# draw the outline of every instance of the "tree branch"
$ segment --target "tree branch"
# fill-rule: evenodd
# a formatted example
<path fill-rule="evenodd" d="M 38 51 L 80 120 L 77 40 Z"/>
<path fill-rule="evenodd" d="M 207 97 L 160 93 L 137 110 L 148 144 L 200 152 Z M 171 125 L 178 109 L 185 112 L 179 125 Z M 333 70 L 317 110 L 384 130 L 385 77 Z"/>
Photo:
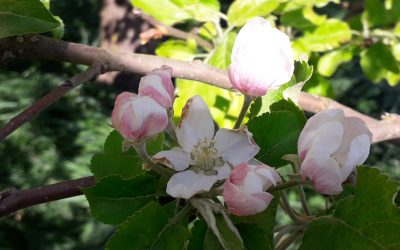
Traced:
<path fill-rule="evenodd" d="M 71 78 L 65 81 L 58 87 L 47 94 L 32 105 L 14 117 L 0 129 L 0 142 L 2 141 L 10 134 L 25 123 L 30 120 L 40 112 L 47 107 L 56 101 L 72 89 L 87 81 L 94 79 L 102 73 L 102 67 L 100 63 L 95 63 L 86 70 Z"/>
<path fill-rule="evenodd" d="M 181 78 L 199 81 L 225 89 L 233 90 L 227 75 L 227 72 L 205 64 L 199 61 L 190 62 L 170 59 L 149 55 L 130 53 L 115 53 L 102 49 L 90 46 L 62 41 L 39 35 L 27 35 L 0 39 L 0 64 L 16 58 L 28 58 L 68 62 L 76 64 L 91 65 L 102 63 L 107 71 L 127 71 L 142 74 L 146 74 L 163 65 L 167 65 L 173 68 L 173 77 Z M 358 117 L 366 122 L 374 135 L 373 141 L 376 142 L 400 138 L 400 131 L 399 127 L 400 119 L 393 120 L 390 122 L 384 120 L 380 121 L 365 115 L 328 98 L 320 97 L 302 92 L 300 96 L 299 104 L 303 110 L 315 113 L 330 108 L 338 108 L 343 110 L 347 116 L 353 116 Z"/>
<path fill-rule="evenodd" d="M 0 193 L 0 217 L 10 214 L 18 210 L 29 207 L 35 205 L 48 202 L 67 198 L 77 196 L 82 194 L 79 188 L 89 187 L 95 184 L 95 179 L 93 176 L 89 176 L 78 179 L 70 180 L 31 189 L 25 190 L 18 190 L 12 189 L 4 191 Z"/>

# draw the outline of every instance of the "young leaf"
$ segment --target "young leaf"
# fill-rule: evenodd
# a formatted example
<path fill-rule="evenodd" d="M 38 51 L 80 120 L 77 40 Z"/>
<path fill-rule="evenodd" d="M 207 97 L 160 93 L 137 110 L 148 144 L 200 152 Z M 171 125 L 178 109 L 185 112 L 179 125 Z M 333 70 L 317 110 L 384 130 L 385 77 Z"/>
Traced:
<path fill-rule="evenodd" d="M 291 80 L 287 83 L 283 85 L 278 89 L 269 90 L 265 96 L 261 97 L 258 101 L 253 103 L 254 107 L 252 107 L 253 111 L 251 114 L 252 116 L 257 115 L 254 113 L 258 110 L 260 114 L 270 111 L 270 106 L 274 103 L 286 99 L 286 100 L 291 99 L 295 103 L 297 103 L 301 90 L 304 84 L 311 78 L 313 71 L 313 67 L 309 65 L 304 61 L 295 61 L 295 68 L 294 73 Z"/>
<path fill-rule="evenodd" d="M 122 224 L 118 228 L 106 245 L 106 249 L 112 250 L 117 249 L 149 249 L 153 250 L 158 249 L 168 250 L 183 249 L 189 236 L 187 228 L 176 224 L 176 220 L 179 220 L 179 212 L 174 218 L 170 219 L 164 209 L 158 203 L 152 202 L 136 212 Z M 186 214 L 180 214 L 183 216 Z"/>
<path fill-rule="evenodd" d="M 281 159 L 284 154 L 297 154 L 297 143 L 299 135 L 306 122 L 306 119 L 302 111 L 293 103 L 282 100 L 275 107 L 271 113 L 264 113 L 263 115 L 250 119 L 247 125 L 249 130 L 253 135 L 255 141 L 260 146 L 260 150 L 256 157 L 260 161 L 271 166 L 276 167 L 284 166 L 288 163 Z"/>
<path fill-rule="evenodd" d="M 319 73 L 323 76 L 329 77 L 333 75 L 340 64 L 347 62 L 348 62 L 352 59 L 353 55 L 352 50 L 349 48 L 342 47 L 342 48 L 329 52 L 325 54 L 319 59 L 317 68 Z"/>
<path fill-rule="evenodd" d="M 390 73 L 395 74 L 399 74 L 400 72 L 399 66 L 396 60 L 391 51 L 387 46 L 382 43 L 377 43 L 365 50 L 361 53 L 361 57 L 360 64 L 363 71 L 368 78 L 374 82 L 377 82 L 383 79 L 389 79 Z"/>
<path fill-rule="evenodd" d="M 248 20 L 256 16 L 266 16 L 276 9 L 279 6 L 280 0 L 235 0 L 230 6 L 227 13 L 228 17 L 228 21 L 229 25 L 236 26 L 241 26 L 245 24 Z"/>
<path fill-rule="evenodd" d="M 341 43 L 348 42 L 351 38 L 351 31 L 349 26 L 347 23 L 337 19 L 329 19 L 317 28 L 311 33 L 307 33 L 302 37 L 297 40 L 298 42 L 306 45 L 308 50 L 316 52 L 321 52 L 334 49 L 340 46 Z"/>
<path fill-rule="evenodd" d="M 158 56 L 175 59 L 187 61 L 192 61 L 195 57 L 195 55 L 197 51 L 196 46 L 191 46 L 193 45 L 186 41 L 174 40 L 169 40 L 159 45 L 155 52 Z"/>
<path fill-rule="evenodd" d="M 41 1 L 37 0 L 16 0 L 12 1 L 8 0 L 0 0 L 0 38 L 2 38 L 17 35 L 22 35 L 30 33 L 40 33 L 49 31 L 58 27 L 61 25 L 51 14 Z"/>
<path fill-rule="evenodd" d="M 203 220 L 196 220 L 193 227 L 191 230 L 191 236 L 187 250 L 203 250 L 204 239 L 206 235 L 208 228 L 207 223 Z"/>
<path fill-rule="evenodd" d="M 129 216 L 148 203 L 156 199 L 156 185 L 157 181 L 155 177 L 147 175 L 143 175 L 127 180 L 122 179 L 121 176 L 113 175 L 101 179 L 92 187 L 82 189 L 89 203 L 91 211 L 93 217 L 107 224 L 112 224 L 116 225 L 121 223 Z"/>
<path fill-rule="evenodd" d="M 394 205 L 394 198 L 399 188 L 399 182 L 390 180 L 388 176 L 380 173 L 378 169 L 366 167 L 358 167 L 357 172 L 357 182 L 355 190 L 355 194 L 348 197 L 339 202 L 332 216 L 326 216 L 315 219 L 309 225 L 304 237 L 300 249 L 400 249 L 400 239 L 397 234 L 400 230 L 400 213 L 399 208 Z"/>
<path fill-rule="evenodd" d="M 227 69 L 231 61 L 231 53 L 233 46 L 235 40 L 236 34 L 235 32 L 230 32 L 222 41 L 219 45 L 215 50 L 210 59 L 207 63 L 211 65 L 221 69 Z"/>
<path fill-rule="evenodd" d="M 155 1 L 143 0 L 131 0 L 131 4 L 136 7 L 140 9 L 147 14 L 168 25 L 172 25 L 178 22 L 189 19 L 192 17 L 189 13 L 176 4 L 171 0 L 159 0 Z"/>

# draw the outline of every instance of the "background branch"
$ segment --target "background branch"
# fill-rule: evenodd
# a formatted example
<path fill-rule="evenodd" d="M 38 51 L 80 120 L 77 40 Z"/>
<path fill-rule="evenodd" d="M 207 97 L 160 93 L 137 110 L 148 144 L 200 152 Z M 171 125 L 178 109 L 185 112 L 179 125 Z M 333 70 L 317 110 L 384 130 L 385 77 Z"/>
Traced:
<path fill-rule="evenodd" d="M 102 73 L 102 67 L 100 63 L 95 63 L 86 70 L 73 77 L 66 80 L 58 87 L 40 99 L 31 106 L 27 108 L 20 113 L 14 117 L 0 129 L 0 142 L 2 141 L 10 134 L 26 122 L 30 120 L 36 115 L 44 109 L 56 101 L 72 89 L 87 81 L 94 79 Z"/>
<path fill-rule="evenodd" d="M 77 196 L 82 194 L 80 188 L 84 187 L 88 187 L 94 185 L 96 179 L 92 176 L 77 179 L 64 181 L 54 184 L 44 186 L 26 190 L 21 190 L 12 189 L 4 191 L 0 193 L 0 217 L 10 214 L 20 209 L 29 207 L 35 205 L 48 202 L 67 198 Z"/>

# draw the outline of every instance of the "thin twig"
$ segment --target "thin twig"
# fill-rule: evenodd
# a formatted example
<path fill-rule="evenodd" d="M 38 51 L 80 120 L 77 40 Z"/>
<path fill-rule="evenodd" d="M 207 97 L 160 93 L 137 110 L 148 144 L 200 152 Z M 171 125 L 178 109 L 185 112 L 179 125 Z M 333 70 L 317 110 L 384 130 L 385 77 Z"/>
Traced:
<path fill-rule="evenodd" d="M 93 186 L 95 182 L 95 178 L 91 176 L 60 182 L 55 184 L 47 185 L 39 187 L 26 190 L 18 190 L 14 189 L 0 193 L 0 217 L 7 215 L 21 209 L 29 207 L 35 205 L 48 202 L 67 198 L 75 196 L 82 195 L 80 188 Z"/>
<path fill-rule="evenodd" d="M 197 42 L 196 43 L 205 48 L 209 50 L 213 48 L 212 44 L 206 40 L 192 33 L 186 32 L 176 28 L 172 27 L 161 22 L 157 20 L 153 17 L 135 9 L 135 13 L 139 13 L 142 18 L 149 23 L 155 27 L 164 31 L 166 35 L 186 40 L 189 39 L 193 39 Z"/>
<path fill-rule="evenodd" d="M 70 78 L 65 81 L 58 87 L 47 94 L 32 105 L 14 117 L 0 129 L 0 142 L 4 140 L 10 134 L 25 123 L 32 119 L 40 112 L 56 101 L 61 97 L 74 88 L 78 86 L 87 81 L 95 79 L 102 72 L 102 68 L 101 64 L 97 63 L 88 68 L 88 69 Z"/>
<path fill-rule="evenodd" d="M 239 115 L 234 125 L 233 129 L 238 129 L 241 125 L 249 108 L 252 101 L 252 97 L 248 96 L 249 95 L 244 94 L 244 98 L 242 107 Z"/>
<path fill-rule="evenodd" d="M 301 184 L 297 186 L 296 187 L 299 197 L 304 213 L 308 216 L 312 216 L 312 214 L 310 208 L 309 208 L 305 193 L 302 185 Z M 293 162 L 291 163 L 293 171 L 296 175 L 298 173 L 298 169 L 296 165 Z"/>

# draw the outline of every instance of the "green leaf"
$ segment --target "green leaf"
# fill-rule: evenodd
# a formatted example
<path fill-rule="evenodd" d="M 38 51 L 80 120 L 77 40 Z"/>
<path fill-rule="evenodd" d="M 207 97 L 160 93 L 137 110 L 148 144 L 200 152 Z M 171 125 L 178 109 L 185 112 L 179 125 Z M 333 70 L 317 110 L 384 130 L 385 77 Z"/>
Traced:
<path fill-rule="evenodd" d="M 363 71 L 368 78 L 374 82 L 378 82 L 383 79 L 389 80 L 390 73 L 395 74 L 400 74 L 399 66 L 396 60 L 391 51 L 387 46 L 382 43 L 376 43 L 367 49 L 363 51 L 362 50 L 360 63 Z"/>
<path fill-rule="evenodd" d="M 2 38 L 17 35 L 22 35 L 30 33 L 40 33 L 49 31 L 56 28 L 60 26 L 60 23 L 54 18 L 41 1 L 37 0 L 0 0 L 0 38 Z"/>
<path fill-rule="evenodd" d="M 279 200 L 279 193 L 273 193 L 274 197 L 267 209 L 260 213 L 250 216 L 234 217 L 233 220 L 237 225 L 237 227 L 243 239 L 245 247 L 250 250 L 253 249 L 274 249 L 273 240 L 274 235 L 273 230 L 275 225 L 275 221 Z M 263 235 L 259 234 L 262 233 Z"/>
<path fill-rule="evenodd" d="M 208 64 L 221 69 L 227 69 L 231 62 L 231 53 L 236 36 L 236 32 L 230 32 L 222 41 L 215 50 L 208 62 Z"/>
<path fill-rule="evenodd" d="M 92 187 L 82 189 L 89 203 L 91 211 L 93 217 L 107 224 L 120 224 L 129 216 L 148 203 L 156 199 L 156 184 L 157 182 L 155 177 L 147 175 L 142 175 L 131 179 L 125 180 L 115 174 L 114 176 L 108 176 L 101 179 Z"/>
<path fill-rule="evenodd" d="M 353 54 L 351 48 L 346 47 L 342 47 L 338 49 L 325 54 L 319 59 L 317 69 L 319 73 L 323 76 L 329 77 L 333 75 L 340 64 L 351 61 L 353 56 Z"/>
<path fill-rule="evenodd" d="M 142 174 L 145 172 L 142 168 L 142 160 L 136 155 L 132 155 L 109 153 L 100 153 L 94 155 L 91 160 L 90 167 L 91 171 L 97 179 L 99 179 L 111 175 L 120 175 L 121 178 L 128 179 Z"/>
<path fill-rule="evenodd" d="M 311 78 L 307 83 L 304 88 L 305 91 L 312 94 L 325 97 L 334 98 L 335 96 L 333 88 L 329 80 L 325 78 L 318 74 L 314 74 Z"/>
<path fill-rule="evenodd" d="M 204 249 L 211 250 L 221 249 L 230 250 L 239 250 L 244 249 L 242 240 L 238 237 L 236 233 L 232 231 L 230 227 L 227 224 L 225 220 L 222 215 L 216 213 L 215 217 L 216 221 L 216 225 L 218 229 L 221 239 L 223 243 L 220 242 L 209 227 L 208 230 L 205 236 L 204 243 Z"/>
<path fill-rule="evenodd" d="M 302 111 L 294 104 L 285 100 L 281 100 L 280 102 L 275 104 L 276 108 L 271 106 L 271 110 L 275 110 L 270 113 L 264 113 L 263 115 L 250 119 L 247 124 L 249 131 L 253 134 L 253 138 L 260 147 L 260 150 L 256 157 L 259 160 L 264 163 L 274 167 L 280 167 L 285 165 L 288 163 L 281 159 L 284 154 L 297 154 L 297 141 L 300 133 L 305 124 L 306 119 Z"/>
<path fill-rule="evenodd" d="M 308 65 L 308 63 L 304 61 L 295 61 L 295 68 L 294 73 L 290 81 L 282 86 L 278 89 L 273 90 L 269 90 L 265 96 L 261 97 L 261 99 L 253 103 L 251 107 L 253 110 L 251 114 L 253 117 L 258 109 L 260 114 L 270 111 L 270 107 L 272 104 L 281 100 L 290 99 L 296 103 L 297 103 L 302 88 L 305 83 L 312 77 L 313 67 Z M 261 107 L 256 107 L 260 105 L 259 101 L 261 101 Z"/>
<path fill-rule="evenodd" d="M 326 216 L 315 219 L 309 224 L 300 249 L 400 249 L 400 238 L 398 237 L 400 230 L 400 213 L 399 208 L 394 205 L 394 198 L 399 188 L 399 182 L 390 180 L 388 176 L 379 173 L 379 169 L 366 167 L 358 167 L 357 171 L 358 173 L 355 194 L 348 197 L 339 202 L 332 216 Z"/>
<path fill-rule="evenodd" d="M 349 26 L 347 23 L 337 19 L 328 19 L 326 22 L 316 28 L 312 33 L 308 32 L 302 37 L 298 39 L 299 43 L 305 44 L 308 50 L 316 52 L 321 52 L 334 49 L 340 46 L 340 44 L 350 41 L 351 37 L 351 31 Z"/>
<path fill-rule="evenodd" d="M 320 8 L 326 6 L 328 3 L 333 2 L 338 4 L 339 2 L 340 4 L 340 0 L 292 0 L 288 1 L 281 1 L 284 2 L 283 10 L 284 12 L 293 10 L 305 7 L 316 7 Z"/>
<path fill-rule="evenodd" d="M 146 148 L 149 155 L 153 155 L 163 150 L 163 147 L 165 138 L 164 133 L 159 133 L 158 135 L 146 141 Z"/>
<path fill-rule="evenodd" d="M 186 11 L 176 4 L 171 0 L 159 0 L 155 1 L 143 0 L 131 0 L 131 4 L 135 7 L 139 8 L 147 14 L 152 16 L 158 20 L 168 25 L 172 25 L 178 22 L 192 18 L 191 14 Z"/>
<path fill-rule="evenodd" d="M 245 249 L 249 250 L 258 249 L 268 249 L 272 250 L 274 249 L 272 243 L 274 243 L 270 241 L 266 238 L 265 231 L 261 228 L 254 224 L 239 224 L 237 225 L 236 225 L 243 239 L 244 243 Z M 275 224 L 275 221 L 271 223 Z"/>
<path fill-rule="evenodd" d="M 191 236 L 187 250 L 203 250 L 204 239 L 206 235 L 208 227 L 206 222 L 203 220 L 196 220 L 193 227 L 191 230 Z"/>
<path fill-rule="evenodd" d="M 380 26 L 390 24 L 394 24 L 399 20 L 400 16 L 400 2 L 396 0 L 391 2 L 391 4 L 387 5 L 381 0 L 365 0 L 365 11 L 364 13 L 368 22 L 370 27 Z"/>
<path fill-rule="evenodd" d="M 326 20 L 326 16 L 324 15 L 319 15 L 315 13 L 312 7 L 304 7 L 306 8 L 291 10 L 293 11 L 286 12 L 282 14 L 281 21 L 284 26 L 289 26 L 294 28 L 303 30 L 315 28 L 317 26 L 323 24 Z"/>
<path fill-rule="evenodd" d="M 190 43 L 186 41 L 176 40 L 169 40 L 159 45 L 155 52 L 158 56 L 175 59 L 180 60 L 188 61 L 192 61 L 195 57 L 195 55 L 197 51 L 196 46 L 192 47 Z"/>
<path fill-rule="evenodd" d="M 256 16 L 267 16 L 279 6 L 280 0 L 235 0 L 230 6 L 227 13 L 229 25 L 234 26 L 241 26 L 245 24 L 248 20 Z"/>
<path fill-rule="evenodd" d="M 219 20 L 219 15 L 220 5 L 218 0 L 172 0 L 172 3 L 173 2 L 182 8 L 186 11 L 191 14 L 194 19 L 201 22 L 205 22 L 209 21 L 218 22 Z"/>
<path fill-rule="evenodd" d="M 123 138 L 119 133 L 118 131 L 114 130 L 110 132 L 110 133 L 106 139 L 104 146 L 104 152 L 111 153 L 122 153 L 122 148 Z"/>
<path fill-rule="evenodd" d="M 185 245 L 189 235 L 187 228 L 176 224 L 175 221 L 176 217 L 169 219 L 167 214 L 163 208 L 157 203 L 154 202 L 147 205 L 135 213 L 125 222 L 119 226 L 117 230 L 110 239 L 106 245 L 106 249 L 112 250 L 117 249 L 155 249 L 166 250 L 185 249 Z"/>

